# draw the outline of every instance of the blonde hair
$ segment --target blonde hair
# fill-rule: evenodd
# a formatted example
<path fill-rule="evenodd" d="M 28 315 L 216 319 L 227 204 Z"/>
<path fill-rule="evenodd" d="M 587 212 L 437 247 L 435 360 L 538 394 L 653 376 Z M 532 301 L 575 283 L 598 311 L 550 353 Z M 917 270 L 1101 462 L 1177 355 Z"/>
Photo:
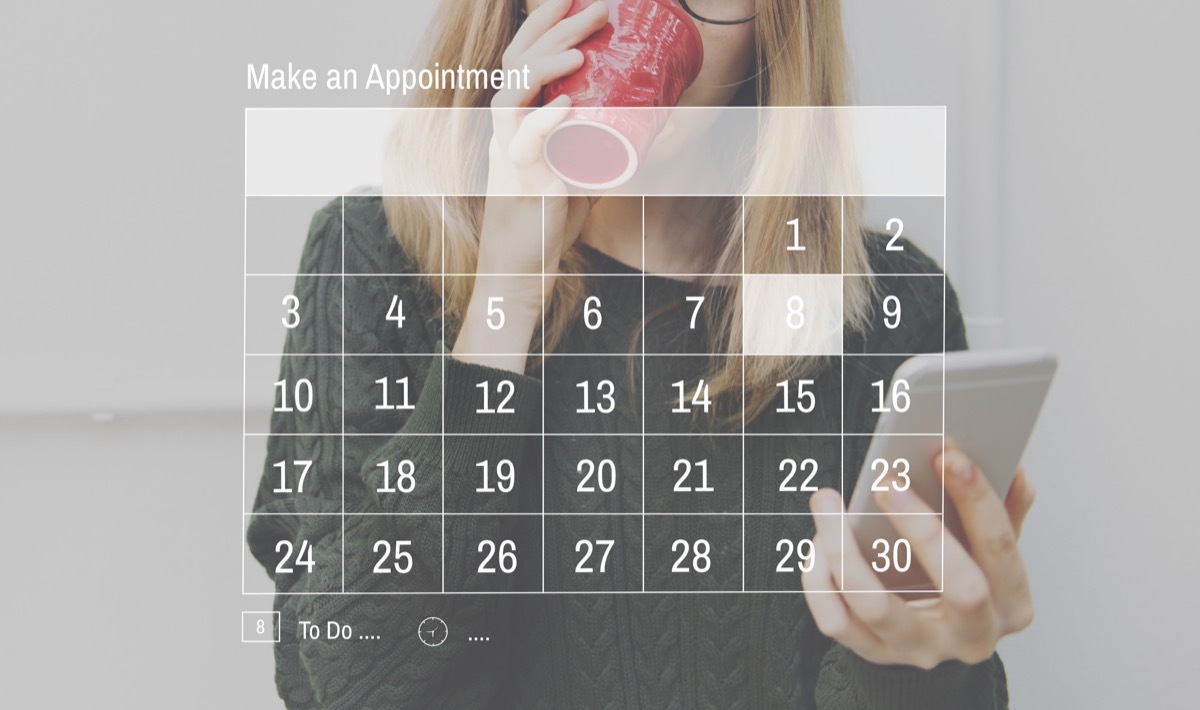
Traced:
<path fill-rule="evenodd" d="M 475 121 L 422 120 L 419 116 L 392 132 L 385 164 L 384 205 L 390 229 L 442 298 L 448 325 L 461 321 L 471 294 L 471 279 L 442 279 L 438 273 L 474 274 L 485 198 L 402 197 L 397 194 L 438 195 L 446 185 L 485 184 L 488 126 Z M 725 238 L 718 240 L 705 274 L 869 274 L 866 246 L 860 228 L 858 200 L 838 197 L 747 196 L 744 219 L 739 199 L 726 201 Z M 846 62 L 839 0 L 758 0 L 755 24 L 757 44 L 756 72 L 733 102 L 765 106 L 839 106 L 847 104 Z M 710 301 L 721 305 L 707 314 L 714 356 L 706 378 L 720 418 L 728 423 L 757 416 L 777 394 L 777 383 L 819 369 L 822 355 L 780 355 L 811 352 L 800 343 L 782 343 L 761 357 L 729 358 L 746 352 L 744 316 L 751 320 L 765 301 L 772 279 L 747 278 L 726 297 Z M 428 65 L 498 68 L 520 21 L 515 0 L 443 0 L 435 17 L 427 53 Z M 785 116 L 773 114 L 760 126 L 756 162 L 749 171 L 746 195 L 773 195 L 770 185 L 795 184 L 788 173 L 803 169 L 804 156 L 814 156 L 838 169 L 846 168 L 834 154 L 846 140 L 835 125 L 831 131 L 800 130 Z M 557 279 L 544 311 L 544 343 L 535 337 L 530 353 L 552 352 L 572 326 L 571 315 L 587 295 L 583 279 Z M 855 278 L 833 287 L 830 279 L 818 279 L 819 298 L 840 308 L 842 328 L 861 329 L 868 320 L 873 284 L 869 278 Z M 480 89 L 421 92 L 411 105 L 421 108 L 480 108 L 490 106 L 492 91 Z M 806 236 L 806 252 L 779 252 L 779 234 L 792 219 Z M 563 255 L 559 270 L 565 274 L 583 273 L 583 254 L 575 248 Z M 433 155 L 421 145 L 440 145 L 458 153 Z M 530 358 L 531 368 L 540 367 L 540 358 Z"/>

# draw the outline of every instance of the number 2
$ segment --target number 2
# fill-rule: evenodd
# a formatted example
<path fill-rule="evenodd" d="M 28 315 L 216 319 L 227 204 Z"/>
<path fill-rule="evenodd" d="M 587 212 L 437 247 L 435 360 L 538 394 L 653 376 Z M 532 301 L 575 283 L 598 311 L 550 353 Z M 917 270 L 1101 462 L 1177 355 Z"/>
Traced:
<path fill-rule="evenodd" d="M 904 229 L 904 224 L 902 220 L 898 218 L 891 218 L 886 225 L 886 231 L 891 232 L 895 228 L 895 233 L 889 241 L 886 247 L 886 251 L 904 251 L 903 245 L 897 245 L 896 242 L 900 239 Z"/>

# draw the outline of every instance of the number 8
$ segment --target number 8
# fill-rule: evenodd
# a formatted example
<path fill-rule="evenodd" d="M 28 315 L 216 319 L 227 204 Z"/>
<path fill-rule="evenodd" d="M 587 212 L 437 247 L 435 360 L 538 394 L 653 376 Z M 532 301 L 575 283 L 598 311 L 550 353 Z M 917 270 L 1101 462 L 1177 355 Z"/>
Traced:
<path fill-rule="evenodd" d="M 805 323 L 804 306 L 804 301 L 801 296 L 795 295 L 790 297 L 787 303 L 788 309 L 787 323 L 790 328 L 797 330 L 803 327 Z"/>

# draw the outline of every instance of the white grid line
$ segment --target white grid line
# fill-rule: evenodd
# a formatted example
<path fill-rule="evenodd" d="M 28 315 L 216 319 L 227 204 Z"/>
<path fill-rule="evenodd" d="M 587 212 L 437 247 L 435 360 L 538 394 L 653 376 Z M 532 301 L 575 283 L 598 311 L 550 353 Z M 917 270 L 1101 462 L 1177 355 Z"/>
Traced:
<path fill-rule="evenodd" d="M 800 274 L 780 272 L 712 273 L 678 273 L 674 272 L 634 273 L 582 272 L 569 274 L 557 274 L 557 278 L 570 279 L 575 278 L 582 279 L 594 277 L 625 278 L 631 279 L 652 278 L 678 282 L 678 277 L 686 277 L 690 279 L 706 279 L 712 277 L 727 277 L 731 279 L 739 279 L 745 276 L 785 276 L 789 277 L 822 276 L 840 276 L 869 278 L 879 276 L 941 278 L 940 274 L 913 272 L 882 272 L 878 274 L 850 272 L 808 272 Z M 474 274 L 441 272 L 433 274 L 419 272 L 401 273 L 355 273 L 349 272 L 343 275 L 348 278 L 396 278 L 417 279 L 433 276 L 452 278 L 473 278 L 481 275 L 531 279 L 539 277 L 539 273 L 521 273 L 481 272 Z M 277 273 L 246 273 L 247 277 L 276 278 L 280 277 L 301 278 L 342 277 L 341 273 L 311 273 L 299 274 Z"/>
<path fill-rule="evenodd" d="M 271 358 L 286 357 L 290 358 L 333 357 L 386 359 L 406 359 L 416 357 L 438 358 L 441 353 L 429 352 L 417 352 L 404 354 L 394 353 L 347 353 L 343 356 L 339 353 L 306 353 L 302 354 L 286 353 L 255 352 L 244 354 L 248 358 Z M 834 352 L 775 353 L 738 354 L 693 352 L 672 353 L 665 352 L 645 352 L 647 358 L 673 358 L 688 357 L 703 358 L 784 357 L 807 356 L 842 357 L 844 353 Z M 909 353 L 899 352 L 879 352 L 877 353 L 856 353 L 845 356 L 854 358 L 941 357 L 945 354 L 940 352 Z M 545 356 L 551 359 L 566 358 L 629 358 L 629 353 L 602 352 L 604 353 L 551 353 Z M 524 357 L 529 353 L 481 352 L 464 351 L 466 354 L 495 357 Z"/>
<path fill-rule="evenodd" d="M 240 493 L 240 504 L 245 511 L 247 489 L 246 468 L 247 394 L 247 361 L 245 354 L 248 344 L 248 281 L 243 277 L 243 305 L 242 410 L 242 487 Z M 246 594 L 246 552 L 248 545 L 245 538 L 246 521 L 243 519 L 238 540 L 241 560 L 241 593 Z M 244 275 L 248 270 L 248 198 L 244 197 L 243 206 L 243 257 Z M 244 112 L 243 120 L 244 124 L 244 188 L 248 183 L 248 122 L 248 113 Z"/>
<path fill-rule="evenodd" d="M 641 509 L 641 589 L 643 593 L 647 590 L 646 579 L 646 490 L 647 486 L 646 467 L 646 367 L 647 363 L 645 328 L 641 335 L 641 398 L 642 402 L 641 413 Z M 641 316 L 644 321 L 646 310 L 646 245 L 645 196 L 641 200 Z"/>
<path fill-rule="evenodd" d="M 847 493 L 845 483 L 846 455 L 845 438 L 846 434 L 845 417 L 845 353 L 839 358 L 841 374 L 840 399 L 840 477 L 840 493 L 843 499 L 842 514 L 839 519 L 840 542 L 839 546 L 840 560 L 839 591 L 845 591 L 844 574 L 846 538 L 846 497 Z M 841 196 L 840 201 L 840 256 L 842 272 L 845 268 L 845 196 Z M 842 303 L 845 303 L 845 280 L 841 279 Z"/>
<path fill-rule="evenodd" d="M 746 196 L 741 197 L 741 213 L 740 217 L 741 233 L 741 268 L 742 276 L 740 285 L 742 290 L 741 304 L 743 309 L 740 326 L 742 333 L 741 382 L 741 476 L 741 506 L 742 510 L 741 553 L 741 570 L 742 592 L 746 591 L 746 443 L 746 368 L 745 345 L 747 330 L 745 308 L 747 247 L 746 242 Z"/>
<path fill-rule="evenodd" d="M 446 424 L 447 418 L 445 401 L 446 393 L 446 371 L 448 354 L 444 352 L 447 345 L 446 340 L 445 297 L 446 289 L 445 278 L 439 279 L 441 295 L 441 330 L 440 335 L 443 345 L 442 361 L 440 362 L 441 380 L 440 456 L 441 460 L 441 533 L 440 537 L 441 551 L 441 591 L 445 594 L 446 522 L 445 518 L 446 508 Z M 440 230 L 442 271 L 445 272 L 446 254 L 445 211 L 445 199 L 443 195 L 440 202 Z"/>
<path fill-rule="evenodd" d="M 838 197 L 885 198 L 945 198 L 945 193 L 876 193 L 862 194 L 840 193 L 798 193 L 786 194 L 785 193 L 745 193 L 748 197 L 767 198 L 834 198 Z M 391 197 L 402 198 L 431 198 L 448 197 L 456 199 L 463 199 L 479 197 L 512 198 L 525 198 L 537 196 L 526 193 L 428 193 L 417 192 L 407 193 L 389 193 L 377 192 L 346 195 L 353 198 Z M 611 191 L 605 194 L 615 197 L 658 197 L 729 198 L 731 194 L 693 193 L 657 193 L 644 195 L 624 194 Z M 328 191 L 317 193 L 248 193 L 246 197 L 255 199 L 278 198 L 327 198 L 332 195 Z"/>
<path fill-rule="evenodd" d="M 948 278 L 943 267 L 942 278 L 943 292 L 942 296 L 943 314 L 942 320 L 943 330 L 943 354 L 947 351 L 948 311 Z M 945 451 L 946 411 L 946 363 L 943 357 L 942 366 L 942 451 Z M 941 577 L 942 583 L 938 593 L 944 592 L 945 582 L 945 520 L 942 516 L 940 523 L 942 539 L 941 552 Z M 947 251 L 947 202 L 943 197 L 943 247 L 942 252 L 944 264 L 948 265 L 949 261 Z M 943 165 L 943 175 L 948 174 L 948 131 L 944 134 Z M 941 511 L 943 515 L 946 509 L 945 502 L 945 490 L 944 477 L 940 480 L 941 498 Z"/>
<path fill-rule="evenodd" d="M 341 223 L 341 270 L 343 274 L 341 281 L 341 321 L 340 326 L 342 331 L 340 339 L 342 345 L 341 374 L 341 521 L 341 544 L 342 548 L 341 559 L 341 579 L 342 593 L 345 593 L 346 579 L 345 565 L 346 509 L 345 491 L 346 487 L 346 465 L 347 459 L 345 429 L 345 414 L 346 410 L 345 393 L 346 388 L 345 373 L 345 338 L 346 326 L 345 279 L 344 275 L 345 269 L 346 238 L 345 225 L 345 195 L 341 199 L 340 219 Z"/>
<path fill-rule="evenodd" d="M 350 518 L 383 517 L 435 517 L 443 515 L 453 517 L 471 516 L 476 517 L 521 517 L 536 518 L 545 516 L 556 517 L 637 517 L 644 515 L 650 517 L 699 516 L 718 517 L 740 517 L 744 515 L 752 517 L 807 518 L 836 515 L 827 513 L 810 513 L 757 511 L 744 512 L 736 511 L 671 511 L 625 512 L 616 511 L 580 512 L 555 511 L 551 512 L 491 512 L 487 513 L 448 511 L 444 513 L 436 511 L 428 512 L 419 512 L 412 511 L 401 513 L 361 513 L 347 514 Z M 246 517 L 328 517 L 341 515 L 339 513 L 259 513 L 245 514 Z M 894 513 L 854 513 L 855 517 L 920 516 L 940 517 L 937 512 L 923 513 L 913 513 L 898 512 Z"/>
<path fill-rule="evenodd" d="M 489 437 L 604 437 L 618 438 L 628 436 L 639 437 L 639 431 L 619 433 L 573 432 L 488 433 Z M 745 432 L 745 437 L 760 438 L 794 436 L 805 437 L 873 437 L 873 432 L 779 432 Z M 649 437 L 686 437 L 723 438 L 744 436 L 740 431 L 699 433 L 661 432 L 648 431 L 645 435 Z M 245 432 L 245 437 L 340 437 L 340 432 L 317 433 Z M 478 437 L 478 435 L 467 432 L 446 432 L 442 433 L 406 433 L 405 437 Z M 890 437 L 943 437 L 943 432 L 898 432 L 886 434 Z M 347 436 L 356 437 L 394 437 L 396 433 L 358 433 Z"/>
<path fill-rule="evenodd" d="M 548 295 L 546 291 L 546 235 L 545 196 L 541 197 L 541 259 L 542 307 L 540 317 L 540 331 L 539 348 L 541 360 L 539 364 L 542 382 L 542 395 L 540 405 L 542 421 L 539 457 L 541 472 L 541 587 L 543 594 L 546 590 L 546 521 L 545 517 L 546 505 L 546 457 L 545 453 L 546 433 L 546 390 L 547 380 L 546 373 L 545 326 Z"/>

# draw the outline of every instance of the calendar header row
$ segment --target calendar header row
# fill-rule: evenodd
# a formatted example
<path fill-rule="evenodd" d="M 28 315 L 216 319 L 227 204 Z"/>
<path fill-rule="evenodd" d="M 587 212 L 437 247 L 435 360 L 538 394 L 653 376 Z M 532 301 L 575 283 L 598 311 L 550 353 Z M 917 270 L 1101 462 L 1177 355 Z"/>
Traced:
<path fill-rule="evenodd" d="M 946 109 L 942 107 L 682 107 L 674 109 L 603 109 L 604 116 L 567 116 L 563 124 L 616 126 L 613 130 L 577 133 L 579 140 L 562 150 L 568 158 L 600 172 L 613 151 L 603 142 L 610 139 L 617 150 L 630 144 L 621 134 L 625 126 L 661 125 L 648 150 L 628 151 L 633 163 L 625 172 L 590 192 L 618 195 L 795 195 L 944 196 L 946 180 Z M 245 187 L 247 196 L 310 196 L 343 194 L 362 185 L 376 186 L 385 195 L 536 195 L 544 185 L 505 184 L 488 180 L 488 157 L 494 126 L 519 126 L 528 109 L 303 109 L 247 109 L 245 116 Z M 569 190 L 588 193 L 567 179 Z"/>

